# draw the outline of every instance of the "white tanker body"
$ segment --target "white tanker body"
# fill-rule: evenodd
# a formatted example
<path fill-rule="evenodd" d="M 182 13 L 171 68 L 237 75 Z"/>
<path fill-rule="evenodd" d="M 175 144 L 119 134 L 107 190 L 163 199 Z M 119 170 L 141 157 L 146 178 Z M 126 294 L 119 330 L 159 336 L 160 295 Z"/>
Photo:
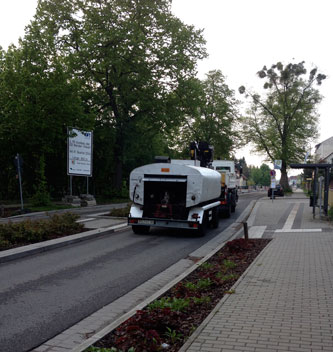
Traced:
<path fill-rule="evenodd" d="M 211 169 L 190 165 L 181 165 L 166 163 L 156 163 L 138 167 L 132 171 L 130 177 L 130 197 L 133 202 L 129 215 L 128 222 L 132 226 L 134 233 L 141 233 L 148 232 L 150 227 L 156 227 L 179 228 L 195 230 L 202 236 L 210 223 L 214 227 L 218 227 L 218 208 L 220 204 L 219 198 L 221 191 L 221 186 L 220 184 L 221 176 L 218 172 Z"/>

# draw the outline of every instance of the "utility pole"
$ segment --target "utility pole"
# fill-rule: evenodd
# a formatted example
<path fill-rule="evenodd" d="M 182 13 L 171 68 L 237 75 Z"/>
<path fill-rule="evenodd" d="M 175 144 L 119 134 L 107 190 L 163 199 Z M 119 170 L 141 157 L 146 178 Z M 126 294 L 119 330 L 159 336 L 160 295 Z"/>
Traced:
<path fill-rule="evenodd" d="M 17 154 L 14 161 L 17 168 L 19 183 L 20 193 L 21 207 L 22 212 L 24 208 L 23 202 L 22 185 L 22 183 L 21 170 L 23 162 L 22 157 L 21 157 L 18 152 Z"/>

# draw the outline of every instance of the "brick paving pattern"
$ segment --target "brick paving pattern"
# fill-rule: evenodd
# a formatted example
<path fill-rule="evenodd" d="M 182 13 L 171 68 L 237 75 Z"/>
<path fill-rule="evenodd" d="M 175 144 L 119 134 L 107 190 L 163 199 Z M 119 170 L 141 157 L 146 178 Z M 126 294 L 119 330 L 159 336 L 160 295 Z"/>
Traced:
<path fill-rule="evenodd" d="M 333 238 L 332 233 L 291 233 L 275 234 L 274 239 L 253 264 L 235 287 L 236 293 L 221 302 L 212 318 L 190 345 L 184 347 L 181 351 L 195 352 L 242 351 L 268 352 L 279 351 L 293 351 L 297 352 L 318 351 L 333 351 Z"/>

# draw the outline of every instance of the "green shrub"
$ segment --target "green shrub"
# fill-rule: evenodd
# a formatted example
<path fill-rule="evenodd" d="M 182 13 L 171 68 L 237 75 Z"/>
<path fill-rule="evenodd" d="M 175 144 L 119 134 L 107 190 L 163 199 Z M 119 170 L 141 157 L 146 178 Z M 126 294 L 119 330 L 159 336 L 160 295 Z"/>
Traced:
<path fill-rule="evenodd" d="M 233 261 L 229 260 L 224 260 L 223 262 L 223 266 L 227 269 L 231 269 L 236 267 L 236 265 Z"/>
<path fill-rule="evenodd" d="M 128 216 L 130 212 L 131 204 L 128 204 L 127 206 L 123 208 L 119 208 L 111 209 L 110 213 L 109 214 L 110 216 L 119 217 L 128 217 Z"/>
<path fill-rule="evenodd" d="M 202 279 L 198 280 L 196 285 L 198 289 L 204 289 L 210 287 L 212 285 L 212 281 L 208 278 L 209 279 Z"/>
<path fill-rule="evenodd" d="M 185 284 L 184 282 L 184 287 L 188 289 L 189 290 L 193 291 L 197 289 L 197 287 L 194 283 L 190 282 L 186 282 Z"/>
<path fill-rule="evenodd" d="M 236 274 L 226 274 L 219 272 L 221 273 L 219 273 L 215 276 L 222 281 L 227 281 L 237 279 L 239 276 Z"/>
<path fill-rule="evenodd" d="M 168 297 L 166 298 L 162 297 L 161 299 L 153 301 L 153 302 L 148 305 L 148 309 L 152 310 L 155 309 L 160 309 L 169 308 L 173 311 L 182 311 L 186 309 L 189 305 L 190 301 L 187 297 L 186 299 L 182 298 L 172 298 Z"/>
<path fill-rule="evenodd" d="M 201 264 L 200 267 L 205 270 L 207 270 L 213 267 L 214 266 L 210 263 L 205 262 Z"/>
<path fill-rule="evenodd" d="M 172 328 L 167 327 L 167 333 L 166 331 L 165 336 L 170 340 L 172 344 L 176 343 L 178 340 L 182 340 L 183 334 L 179 333 L 175 330 L 170 329 Z"/>
<path fill-rule="evenodd" d="M 32 206 L 37 207 L 43 206 L 47 206 L 51 204 L 50 194 L 47 192 L 40 189 L 39 188 L 33 196 L 32 195 L 31 202 Z"/>
<path fill-rule="evenodd" d="M 0 250 L 18 246 L 30 244 L 51 239 L 53 238 L 71 235 L 82 231 L 84 226 L 76 221 L 79 217 L 78 215 L 68 212 L 63 214 L 55 214 L 46 219 L 34 221 L 29 219 L 21 222 L 16 223 L 8 222 L 10 223 L 0 225 Z"/>
<path fill-rule="evenodd" d="M 197 304 L 201 304 L 208 303 L 211 301 L 211 298 L 207 296 L 203 296 L 205 297 L 191 297 L 193 302 L 193 303 Z"/>

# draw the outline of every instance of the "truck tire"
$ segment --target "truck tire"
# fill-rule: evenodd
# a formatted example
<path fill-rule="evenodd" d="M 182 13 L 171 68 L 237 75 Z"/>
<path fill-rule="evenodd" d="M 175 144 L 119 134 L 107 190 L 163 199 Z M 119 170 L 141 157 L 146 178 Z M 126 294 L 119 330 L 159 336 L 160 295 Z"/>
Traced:
<path fill-rule="evenodd" d="M 231 212 L 234 213 L 235 211 L 237 202 L 235 198 L 235 196 L 232 197 Z"/>
<path fill-rule="evenodd" d="M 208 226 L 208 222 L 206 213 L 204 213 L 203 221 L 201 225 L 200 223 L 198 228 L 197 235 L 200 237 L 206 236 L 205 235 L 207 231 Z"/>
<path fill-rule="evenodd" d="M 218 229 L 219 223 L 219 209 L 217 207 L 212 210 L 212 219 L 211 224 L 212 228 L 216 229 L 217 227 Z"/>
<path fill-rule="evenodd" d="M 232 210 L 232 207 L 230 203 L 229 203 L 224 213 L 224 214 L 226 218 L 230 218 Z"/>
<path fill-rule="evenodd" d="M 151 226 L 139 225 L 135 225 L 133 226 L 132 227 L 132 231 L 136 234 L 145 234 L 149 233 L 150 227 Z"/>

